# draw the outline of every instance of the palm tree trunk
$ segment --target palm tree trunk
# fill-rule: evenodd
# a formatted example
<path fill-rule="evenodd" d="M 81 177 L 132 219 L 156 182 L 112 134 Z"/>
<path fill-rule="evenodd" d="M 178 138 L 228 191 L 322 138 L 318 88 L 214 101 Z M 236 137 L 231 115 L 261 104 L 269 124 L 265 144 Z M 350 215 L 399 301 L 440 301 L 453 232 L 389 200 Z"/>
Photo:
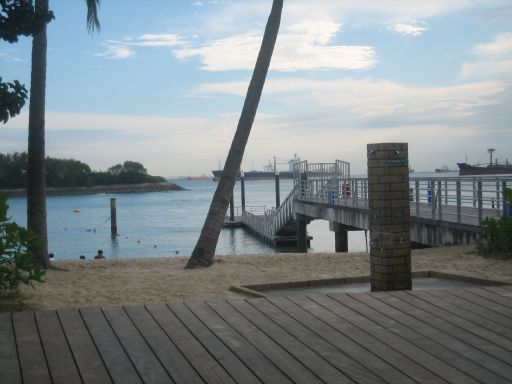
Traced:
<path fill-rule="evenodd" d="M 38 236 L 38 242 L 31 247 L 34 263 L 44 268 L 48 268 L 50 264 L 48 257 L 47 224 L 46 219 L 46 194 L 45 171 L 45 101 L 46 79 L 47 45 L 46 23 L 42 23 L 39 29 L 33 33 L 32 52 L 32 63 L 29 116 L 28 152 L 27 207 L 27 228 L 33 231 Z M 48 0 L 35 0 L 35 10 L 46 14 L 48 10 Z"/>
<path fill-rule="evenodd" d="M 243 156 L 263 89 L 278 33 L 283 5 L 283 0 L 274 0 L 254 70 L 248 89 L 236 132 L 231 145 L 222 175 L 219 181 L 207 216 L 197 243 L 185 268 L 207 267 L 212 265 L 217 244 L 221 229 L 241 164 Z"/>

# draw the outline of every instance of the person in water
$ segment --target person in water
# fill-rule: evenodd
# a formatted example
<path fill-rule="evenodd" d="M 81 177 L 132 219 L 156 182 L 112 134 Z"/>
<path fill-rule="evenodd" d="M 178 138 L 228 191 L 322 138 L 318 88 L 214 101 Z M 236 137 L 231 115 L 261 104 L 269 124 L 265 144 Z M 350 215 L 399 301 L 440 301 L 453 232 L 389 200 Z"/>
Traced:
<path fill-rule="evenodd" d="M 105 259 L 107 258 L 103 255 L 103 251 L 100 249 L 97 254 L 94 258 L 95 259 Z"/>

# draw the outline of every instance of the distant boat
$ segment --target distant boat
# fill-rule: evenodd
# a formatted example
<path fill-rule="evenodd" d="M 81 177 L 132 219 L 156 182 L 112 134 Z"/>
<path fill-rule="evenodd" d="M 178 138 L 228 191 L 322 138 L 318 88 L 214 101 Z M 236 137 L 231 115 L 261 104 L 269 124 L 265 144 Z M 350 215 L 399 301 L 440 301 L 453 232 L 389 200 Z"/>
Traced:
<path fill-rule="evenodd" d="M 496 149 L 492 148 L 487 149 L 490 156 L 490 162 L 487 164 L 480 164 L 472 165 L 465 163 L 457 163 L 459 170 L 459 175 L 463 176 L 466 175 L 485 175 L 508 174 L 512 174 L 512 164 L 508 163 L 508 159 L 503 163 L 499 163 L 497 159 L 493 162 L 492 155 L 495 150 Z"/>
<path fill-rule="evenodd" d="M 279 172 L 279 177 L 282 179 L 294 179 L 294 173 L 293 168 L 296 163 L 300 162 L 300 157 L 299 159 L 296 154 L 293 159 L 288 160 L 288 162 L 281 163 L 277 163 L 277 159 L 274 155 L 274 165 L 270 162 L 265 166 L 263 171 L 244 171 L 244 180 L 261 180 L 274 179 L 275 177 L 276 171 Z M 221 168 L 217 170 L 213 170 L 212 172 L 214 176 L 213 180 L 218 181 L 224 172 Z M 277 164 L 288 164 L 288 171 L 279 171 L 277 168 Z M 240 179 L 242 173 L 238 173 L 237 179 Z"/>
<path fill-rule="evenodd" d="M 437 173 L 455 172 L 458 170 L 456 170 L 448 169 L 450 168 L 446 165 L 444 165 L 440 168 L 436 168 L 435 171 Z"/>
<path fill-rule="evenodd" d="M 206 180 L 210 178 L 206 175 L 203 174 L 199 176 L 187 176 L 187 178 L 185 179 L 195 181 Z"/>
<path fill-rule="evenodd" d="M 271 172 L 267 171 L 248 171 L 244 173 L 244 180 L 258 180 L 275 179 L 275 174 L 272 170 Z M 281 179 L 294 179 L 294 172 L 284 171 L 278 173 Z M 212 172 L 214 176 L 213 180 L 218 181 L 223 174 L 223 170 L 213 170 Z M 237 180 L 241 177 L 240 172 L 237 176 Z"/>

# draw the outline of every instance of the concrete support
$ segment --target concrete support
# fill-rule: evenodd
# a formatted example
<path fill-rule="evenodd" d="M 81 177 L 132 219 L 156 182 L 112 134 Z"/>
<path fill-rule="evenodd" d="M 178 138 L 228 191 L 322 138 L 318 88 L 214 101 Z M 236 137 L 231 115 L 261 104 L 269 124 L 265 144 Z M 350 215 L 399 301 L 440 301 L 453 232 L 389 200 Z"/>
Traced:
<path fill-rule="evenodd" d="M 308 244 L 307 235 L 307 225 L 308 221 L 306 217 L 301 215 L 297 215 L 296 219 L 297 235 L 297 252 L 306 253 L 307 253 Z"/>
<path fill-rule="evenodd" d="M 335 252 L 348 252 L 348 231 L 344 230 L 339 230 L 334 232 L 335 234 Z"/>
<path fill-rule="evenodd" d="M 368 144 L 369 215 L 370 237 L 371 271 L 371 291 L 404 290 L 412 289 L 411 272 L 410 212 L 409 201 L 409 186 L 408 147 L 407 143 L 385 143 L 381 144 Z"/>
<path fill-rule="evenodd" d="M 344 225 L 334 222 L 329 222 L 329 229 L 334 232 L 335 236 L 335 252 L 348 252 L 348 228 Z"/>

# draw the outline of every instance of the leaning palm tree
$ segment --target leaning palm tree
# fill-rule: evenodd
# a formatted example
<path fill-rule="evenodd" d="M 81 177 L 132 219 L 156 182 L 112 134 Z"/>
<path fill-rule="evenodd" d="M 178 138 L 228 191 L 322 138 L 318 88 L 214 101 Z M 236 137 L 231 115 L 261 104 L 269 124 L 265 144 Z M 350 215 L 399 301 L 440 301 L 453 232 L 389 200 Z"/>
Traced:
<path fill-rule="evenodd" d="M 27 228 L 31 230 L 36 234 L 38 241 L 31 247 L 34 263 L 44 268 L 49 268 L 46 213 L 45 148 L 45 102 L 46 80 L 47 46 L 47 21 L 38 24 L 33 33 L 29 117 L 28 152 L 27 183 Z M 99 28 L 99 21 L 97 15 L 97 8 L 100 0 L 86 0 L 87 6 L 87 25 L 89 32 Z M 36 15 L 47 15 L 49 11 L 49 0 L 35 0 L 35 9 Z"/>
<path fill-rule="evenodd" d="M 273 0 L 272 10 L 268 19 L 259 53 L 251 80 L 248 89 L 239 121 L 225 164 L 223 172 L 212 200 L 210 208 L 197 243 L 185 268 L 207 267 L 212 265 L 216 248 L 222 225 L 231 197 L 243 156 L 262 93 L 278 33 L 283 5 L 283 0 Z"/>

